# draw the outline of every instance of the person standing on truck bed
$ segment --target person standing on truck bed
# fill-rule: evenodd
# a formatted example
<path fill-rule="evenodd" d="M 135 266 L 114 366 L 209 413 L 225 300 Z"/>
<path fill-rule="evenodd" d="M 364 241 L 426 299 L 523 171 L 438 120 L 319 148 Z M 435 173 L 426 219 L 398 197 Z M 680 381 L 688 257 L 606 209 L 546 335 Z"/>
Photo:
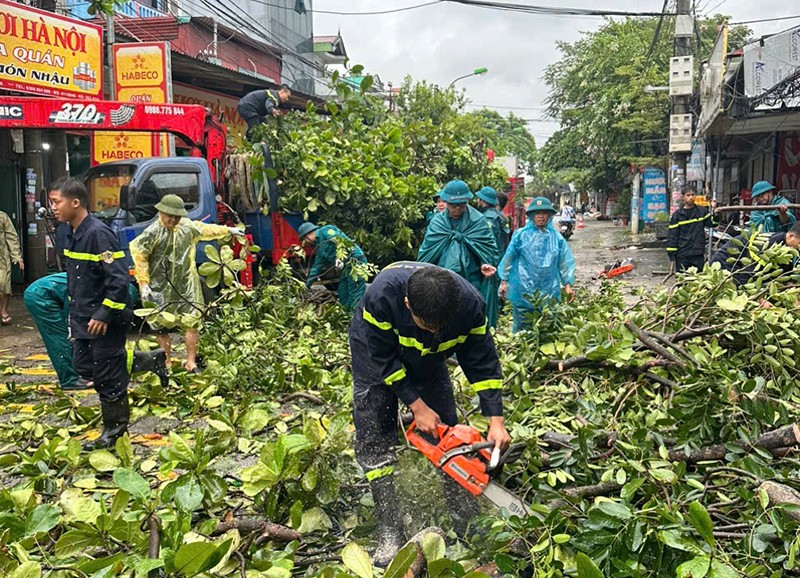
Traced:
<path fill-rule="evenodd" d="M 358 271 L 357 263 L 366 264 L 367 260 L 363 251 L 356 243 L 335 226 L 331 225 L 320 227 L 310 222 L 305 222 L 300 227 L 298 233 L 301 244 L 315 247 L 315 259 L 308 276 L 307 285 L 309 287 L 329 271 L 335 269 L 338 273 L 338 297 L 339 303 L 348 309 L 353 310 L 362 298 L 366 288 L 366 281 L 362 272 Z"/>
<path fill-rule="evenodd" d="M 160 319 L 151 324 L 158 333 L 156 337 L 159 345 L 166 353 L 168 368 L 171 363 L 171 342 L 168 330 L 177 325 L 184 329 L 187 358 L 184 365 L 187 371 L 197 374 L 196 356 L 204 302 L 200 278 L 196 264 L 196 246 L 198 242 L 225 239 L 233 236 L 243 236 L 243 231 L 237 228 L 198 222 L 185 218 L 187 214 L 183 199 L 177 195 L 167 194 L 155 205 L 159 217 L 128 245 L 135 268 L 135 278 L 139 284 L 142 301 L 156 303 L 160 312 L 171 314 L 175 319 L 174 323 L 168 324 Z"/>
<path fill-rule="evenodd" d="M 247 139 L 252 141 L 253 132 L 259 126 L 266 121 L 269 116 L 277 117 L 281 114 L 279 110 L 288 101 L 291 96 L 291 91 L 288 85 L 282 84 L 277 91 L 268 89 L 252 91 L 240 99 L 237 106 L 237 111 L 239 115 L 247 124 L 247 131 L 246 135 Z"/>
<path fill-rule="evenodd" d="M 73 363 L 78 375 L 91 377 L 101 402 L 103 432 L 99 438 L 84 445 L 85 450 L 113 447 L 117 439 L 126 433 L 130 415 L 127 392 L 129 377 L 127 369 L 126 330 L 133 316 L 128 295 L 129 275 L 128 268 L 116 237 L 110 228 L 88 213 L 89 196 L 82 181 L 72 178 L 65 178 L 55 182 L 50 188 L 48 196 L 55 219 L 70 224 L 64 250 L 69 299 L 69 325 L 73 346 Z"/>

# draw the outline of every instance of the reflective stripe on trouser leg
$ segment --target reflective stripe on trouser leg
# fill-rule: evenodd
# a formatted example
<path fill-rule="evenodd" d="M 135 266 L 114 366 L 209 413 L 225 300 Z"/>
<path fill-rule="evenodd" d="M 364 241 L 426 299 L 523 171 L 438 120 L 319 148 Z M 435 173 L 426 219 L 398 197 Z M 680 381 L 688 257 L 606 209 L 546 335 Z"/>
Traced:
<path fill-rule="evenodd" d="M 127 371 L 129 375 L 133 373 L 134 357 L 134 350 L 131 348 L 126 348 L 126 353 Z"/>

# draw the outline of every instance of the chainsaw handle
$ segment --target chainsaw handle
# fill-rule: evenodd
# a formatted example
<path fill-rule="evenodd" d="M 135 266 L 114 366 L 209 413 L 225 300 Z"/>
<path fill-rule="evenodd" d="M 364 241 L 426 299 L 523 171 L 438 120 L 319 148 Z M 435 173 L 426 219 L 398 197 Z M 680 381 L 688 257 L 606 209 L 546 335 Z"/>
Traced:
<path fill-rule="evenodd" d="M 450 428 L 451 427 L 440 422 L 437 426 L 437 437 L 440 439 L 445 435 Z M 413 434 L 416 430 L 416 420 L 411 422 L 411 424 L 406 432 L 406 436 Z"/>

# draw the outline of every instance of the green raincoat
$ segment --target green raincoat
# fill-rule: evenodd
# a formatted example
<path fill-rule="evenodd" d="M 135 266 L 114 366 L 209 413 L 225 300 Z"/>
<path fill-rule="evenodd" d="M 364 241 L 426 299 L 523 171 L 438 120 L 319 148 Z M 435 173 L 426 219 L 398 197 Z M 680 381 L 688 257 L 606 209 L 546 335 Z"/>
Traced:
<path fill-rule="evenodd" d="M 500 257 L 492 228 L 483 214 L 471 206 L 467 206 L 466 210 L 459 220 L 452 219 L 447 211 L 436 214 L 430 222 L 418 254 L 418 261 L 431 263 L 459 274 L 480 291 L 486 303 L 489 326 L 495 328 L 499 312 L 498 301 L 499 279 L 497 275 L 487 278 L 483 276 L 480 269 L 483 263 L 497 267 Z"/>
<path fill-rule="evenodd" d="M 353 267 L 356 262 L 367 263 L 363 250 L 334 225 L 327 225 L 317 229 L 315 259 L 309 274 L 307 283 L 308 287 L 328 271 L 337 267 L 337 249 L 340 239 L 352 244 L 348 257 L 342 260 L 338 284 L 338 300 L 340 304 L 349 309 L 355 309 L 366 291 L 366 280 L 361 278 L 355 278 Z"/>
<path fill-rule="evenodd" d="M 152 300 L 166 312 L 173 314 L 178 318 L 178 324 L 184 327 L 195 328 L 199 327 L 204 302 L 200 277 L 196 265 L 196 244 L 201 241 L 209 241 L 228 238 L 231 234 L 228 227 L 199 222 L 183 218 L 174 230 L 168 230 L 158 219 L 150 225 L 135 239 L 130 243 L 131 256 L 135 266 L 135 277 L 139 284 L 148 284 L 153 292 Z"/>
<path fill-rule="evenodd" d="M 483 215 L 491 225 L 492 229 L 498 249 L 501 257 L 507 247 L 510 239 L 510 230 L 506 216 L 495 207 L 487 207 L 485 210 L 481 211 Z"/>

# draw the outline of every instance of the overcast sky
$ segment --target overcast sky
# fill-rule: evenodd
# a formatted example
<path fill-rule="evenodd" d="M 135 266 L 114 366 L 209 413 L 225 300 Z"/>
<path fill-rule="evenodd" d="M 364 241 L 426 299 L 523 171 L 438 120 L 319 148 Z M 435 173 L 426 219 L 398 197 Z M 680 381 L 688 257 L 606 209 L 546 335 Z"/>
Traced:
<path fill-rule="evenodd" d="M 399 85 L 406 75 L 444 85 L 478 67 L 488 67 L 488 75 L 461 80 L 457 86 L 464 88 L 473 103 L 487 105 L 506 115 L 515 106 L 514 113 L 527 119 L 542 119 L 547 88 L 542 79 L 544 68 L 558 59 L 556 40 L 575 41 L 582 31 L 592 30 L 602 25 L 602 18 L 540 16 L 499 11 L 446 3 L 409 11 L 383 15 L 362 16 L 314 14 L 314 35 L 334 34 L 340 29 L 351 62 L 363 64 L 369 72 L 378 74 L 383 81 Z M 730 15 L 734 22 L 800 14 L 800 9 L 785 0 L 697 0 L 701 15 L 707 10 Z M 661 9 L 662 0 L 513 0 L 520 4 L 656 12 Z M 313 9 L 352 12 L 384 10 L 424 3 L 424 0 L 313 0 Z M 750 25 L 757 35 L 774 33 L 800 24 L 800 19 Z M 529 128 L 540 146 L 558 127 L 557 122 L 529 122 Z"/>

